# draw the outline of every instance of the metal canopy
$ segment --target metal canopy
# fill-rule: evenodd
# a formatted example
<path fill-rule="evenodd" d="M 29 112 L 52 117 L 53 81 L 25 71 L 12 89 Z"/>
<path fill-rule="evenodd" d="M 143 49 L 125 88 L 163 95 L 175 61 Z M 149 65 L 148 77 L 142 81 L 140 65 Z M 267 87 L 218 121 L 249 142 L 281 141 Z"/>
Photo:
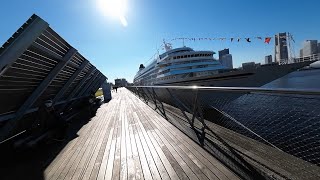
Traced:
<path fill-rule="evenodd" d="M 91 94 L 83 93 L 79 93 L 79 89 L 87 82 L 95 82 L 100 86 L 104 81 L 96 81 L 97 77 L 105 80 L 107 78 L 74 48 L 69 44 L 53 30 L 49 26 L 49 24 L 34 14 L 6 41 L 0 49 L 0 139 L 0 143 L 6 139 L 24 130 L 27 123 L 23 123 L 24 116 L 29 113 L 34 111 L 47 100 L 54 100 L 54 104 L 66 104 L 72 100 L 88 96 Z M 96 85 L 85 87 L 87 92 L 94 92 Z"/>

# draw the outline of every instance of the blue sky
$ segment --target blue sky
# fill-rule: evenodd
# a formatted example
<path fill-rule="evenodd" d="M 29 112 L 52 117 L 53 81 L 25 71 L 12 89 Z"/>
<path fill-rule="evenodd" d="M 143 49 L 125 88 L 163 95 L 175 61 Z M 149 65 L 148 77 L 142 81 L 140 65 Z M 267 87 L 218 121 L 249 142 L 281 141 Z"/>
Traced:
<path fill-rule="evenodd" d="M 276 0 L 199 0 L 195 1 L 179 0 L 127 0 L 128 6 L 126 16 L 128 26 L 124 27 L 118 19 L 104 16 L 97 4 L 97 0 L 27 0 L 1 1 L 0 12 L 1 19 L 0 30 L 0 44 L 4 43 L 34 12 L 49 23 L 51 27 L 97 67 L 113 82 L 115 78 L 125 78 L 132 82 L 133 77 L 137 71 L 140 63 L 146 63 L 160 46 L 163 39 L 170 39 L 180 37 L 213 37 L 239 37 L 272 36 L 279 32 L 290 32 L 294 35 L 296 52 L 298 55 L 298 50 L 302 45 L 302 41 L 308 39 L 320 39 L 319 9 L 320 1 Z M 273 54 L 273 41 L 268 45 L 262 41 L 254 40 L 250 43 L 243 41 L 239 43 L 227 41 L 186 41 L 185 44 L 197 50 L 211 50 L 216 52 L 224 48 L 229 48 L 233 56 L 235 67 L 239 67 L 242 62 L 252 61 L 263 62 L 265 55 Z M 177 47 L 182 46 L 182 41 L 175 41 L 172 46 Z"/>

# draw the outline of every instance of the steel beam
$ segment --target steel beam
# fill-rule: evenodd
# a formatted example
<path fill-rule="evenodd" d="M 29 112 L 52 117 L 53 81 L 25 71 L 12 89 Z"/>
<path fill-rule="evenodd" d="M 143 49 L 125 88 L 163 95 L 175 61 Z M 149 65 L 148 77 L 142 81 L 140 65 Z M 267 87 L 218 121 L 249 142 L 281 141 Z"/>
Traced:
<path fill-rule="evenodd" d="M 4 140 L 6 137 L 18 123 L 25 113 L 36 101 L 47 88 L 55 78 L 58 74 L 72 58 L 75 54 L 78 51 L 72 47 L 63 58 L 54 68 L 48 75 L 32 93 L 22 105 L 18 110 L 15 115 L 14 119 L 6 123 L 6 125 L 1 129 L 0 134 L 0 141 Z"/>
<path fill-rule="evenodd" d="M 54 52 L 51 51 L 45 47 L 35 42 L 31 45 L 34 47 L 47 54 L 51 56 L 49 57 L 51 57 L 58 60 L 62 60 L 63 57 L 59 55 Z"/>
<path fill-rule="evenodd" d="M 101 87 L 101 85 L 106 79 L 106 77 L 102 77 L 101 80 L 100 80 L 93 86 L 94 87 L 90 89 L 83 94 L 85 95 L 89 95 L 90 92 L 94 92 L 95 93 L 98 89 L 100 85 Z"/>
<path fill-rule="evenodd" d="M 98 85 L 101 81 L 102 83 L 102 78 L 98 78 L 100 79 L 98 80 L 94 83 L 93 82 L 92 86 L 89 87 L 82 95 L 82 96 L 86 96 L 90 94 L 90 92 L 94 91 L 94 90 Z"/>
<path fill-rule="evenodd" d="M 30 25 L 28 25 L 24 31 L 10 44 L 0 56 L 0 70 L 6 69 L 4 68 L 8 66 L 9 66 L 17 60 L 25 51 L 29 47 L 33 44 L 33 43 L 42 33 L 45 30 L 49 27 L 49 24 L 37 16 L 36 19 L 32 21 Z"/>
<path fill-rule="evenodd" d="M 66 101 L 67 102 L 69 102 L 73 97 L 80 89 L 86 81 L 90 76 L 94 70 L 95 70 L 97 69 L 93 66 L 89 71 L 80 82 L 71 93 L 68 97 Z"/>
<path fill-rule="evenodd" d="M 54 104 L 61 98 L 68 89 L 73 82 L 84 69 L 87 65 L 90 62 L 87 60 L 85 60 L 72 76 L 71 76 L 67 82 L 60 90 L 53 100 Z"/>
<path fill-rule="evenodd" d="M 92 73 L 94 71 L 95 77 L 100 73 L 95 67 L 92 67 L 90 71 L 89 73 L 88 71 L 88 73 L 77 86 L 75 89 L 68 97 L 65 104 L 64 104 L 60 107 L 59 111 L 63 111 L 67 106 L 69 102 L 73 101 L 74 99 L 81 98 L 80 94 L 81 92 L 79 94 L 77 97 L 74 97 L 80 89 L 81 88 L 83 88 L 80 90 L 83 91 L 83 89 L 86 89 L 81 87 L 84 86 L 83 85 L 90 76 Z M 85 86 L 85 87 L 91 84 L 89 83 L 88 82 Z M 69 106 L 71 105 L 71 107 L 73 103 L 72 102 Z M 93 70 L 97 70 L 95 71 Z"/>
<path fill-rule="evenodd" d="M 85 93 L 87 94 L 91 92 L 94 92 L 95 93 L 98 88 L 99 90 L 99 88 L 104 81 L 105 81 L 105 76 L 104 78 L 103 74 L 99 81 L 94 85 L 96 86 L 94 86 L 89 90 Z"/>
<path fill-rule="evenodd" d="M 91 77 L 91 82 L 87 83 L 82 89 L 78 95 L 80 97 L 81 97 L 83 93 L 87 91 L 87 89 L 93 85 L 95 82 L 96 84 L 96 80 L 99 79 L 100 73 L 101 72 L 97 71 L 96 72 L 93 77 L 92 79 Z"/>
<path fill-rule="evenodd" d="M 96 90 L 98 90 L 96 89 L 100 87 L 98 86 L 102 86 L 101 85 L 105 80 L 105 78 L 102 74 L 102 78 L 101 76 L 98 81 L 90 88 L 83 94 L 85 95 L 89 94 L 92 90 L 92 92 Z"/>

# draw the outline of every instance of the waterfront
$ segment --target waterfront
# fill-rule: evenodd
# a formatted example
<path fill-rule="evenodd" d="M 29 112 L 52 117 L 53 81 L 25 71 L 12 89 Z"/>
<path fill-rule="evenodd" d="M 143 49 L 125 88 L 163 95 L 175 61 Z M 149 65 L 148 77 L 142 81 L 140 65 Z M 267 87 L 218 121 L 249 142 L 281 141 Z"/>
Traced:
<path fill-rule="evenodd" d="M 298 157 L 315 164 L 320 165 L 320 153 L 319 149 L 320 145 L 320 141 L 319 137 L 320 131 L 319 125 L 320 121 L 320 113 L 319 109 L 320 105 L 320 101 L 319 97 L 315 96 L 278 95 L 254 94 L 247 94 L 238 98 L 229 104 L 227 103 L 219 108 L 234 118 L 244 126 L 253 132 L 250 132 L 232 120 L 224 117 L 214 122 L 228 128 L 255 139 L 261 141 L 260 137 L 284 151 L 290 154 Z M 320 90 L 320 69 L 316 69 L 314 70 L 296 71 L 274 81 L 262 87 L 271 88 L 284 88 Z"/>
<path fill-rule="evenodd" d="M 267 84 L 264 86 L 262 87 L 271 88 L 294 88 L 311 89 L 315 89 L 319 90 L 320 88 L 320 69 L 311 69 L 313 70 L 296 71 L 285 76 Z"/>

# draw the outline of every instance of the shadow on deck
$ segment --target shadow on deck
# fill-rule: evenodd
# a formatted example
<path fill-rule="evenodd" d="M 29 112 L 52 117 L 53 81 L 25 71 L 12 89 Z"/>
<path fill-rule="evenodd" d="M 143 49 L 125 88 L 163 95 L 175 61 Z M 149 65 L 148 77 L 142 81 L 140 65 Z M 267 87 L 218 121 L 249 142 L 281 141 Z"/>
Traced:
<path fill-rule="evenodd" d="M 6 162 L 1 164 L 1 170 L 5 171 L 2 175 L 1 179 L 241 179 L 238 175 L 231 170 L 187 136 L 145 104 L 126 89 L 119 89 L 117 93 L 113 93 L 113 99 L 108 103 L 101 106 L 98 110 L 96 116 L 92 118 L 89 122 L 83 118 L 80 124 L 73 124 L 69 136 L 68 141 L 62 144 L 44 144 L 40 147 L 23 151 L 18 153 L 9 153 L 12 155 L 6 157 Z"/>
<path fill-rule="evenodd" d="M 84 109 L 84 110 L 75 117 L 70 123 L 68 127 L 68 132 L 65 141 L 61 142 L 54 141 L 52 140 L 40 143 L 34 147 L 28 147 L 14 148 L 10 146 L 2 146 L 0 152 L 0 180 L 24 179 L 41 180 L 45 179 L 44 172 L 45 170 L 52 162 L 57 156 L 58 154 L 62 152 L 66 145 L 78 137 L 77 132 L 84 126 L 89 123 L 91 118 L 89 112 Z"/>

